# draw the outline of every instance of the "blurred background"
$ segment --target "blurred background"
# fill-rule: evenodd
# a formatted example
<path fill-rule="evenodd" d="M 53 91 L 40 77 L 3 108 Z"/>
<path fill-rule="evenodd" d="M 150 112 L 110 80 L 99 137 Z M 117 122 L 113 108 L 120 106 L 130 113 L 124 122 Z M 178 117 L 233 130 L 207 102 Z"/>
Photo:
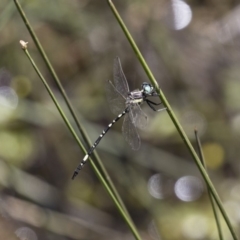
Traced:
<path fill-rule="evenodd" d="M 84 168 L 74 181 L 71 180 L 72 172 L 84 155 L 69 132 L 45 89 L 19 45 L 21 39 L 29 42 L 28 49 L 75 127 L 68 110 L 51 76 L 39 54 L 15 6 L 13 1 L 1 0 L 0 5 L 0 220 L 0 239 L 23 239 L 27 240 L 48 239 L 134 239 L 106 191 L 95 175 L 89 163 Z M 198 129 L 206 159 L 209 174 L 222 200 L 236 232 L 240 232 L 240 166 L 239 161 L 240 145 L 240 6 L 237 0 L 211 0 L 207 1 L 193 0 L 186 1 L 178 0 L 134 0 L 115 0 L 115 4 L 163 91 L 192 142 L 195 147 L 194 128 Z M 129 211 L 143 239 L 218 239 L 218 235 L 205 185 L 193 160 L 171 121 L 166 111 L 155 113 L 147 106 L 142 106 L 149 118 L 148 127 L 143 131 L 138 130 L 142 140 L 140 151 L 133 151 L 124 140 L 121 133 L 122 120 L 115 125 L 98 146 L 97 150 L 106 168 Z M 21 0 L 21 4 L 65 89 L 82 123 L 93 143 L 105 127 L 116 117 L 111 112 L 107 104 L 104 86 L 107 79 L 113 80 L 113 58 L 119 56 L 131 90 L 141 87 L 141 82 L 148 81 L 147 77 L 108 6 L 106 1 L 79 0 L 65 1 L 33 1 Z M 232 239 L 224 221 L 221 222 L 225 239 Z"/>

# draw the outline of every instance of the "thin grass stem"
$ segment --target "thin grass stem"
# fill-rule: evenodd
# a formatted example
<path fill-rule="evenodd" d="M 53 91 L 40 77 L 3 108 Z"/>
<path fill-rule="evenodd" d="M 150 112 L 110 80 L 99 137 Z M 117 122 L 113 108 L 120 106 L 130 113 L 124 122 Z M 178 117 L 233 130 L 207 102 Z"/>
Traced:
<path fill-rule="evenodd" d="M 181 137 L 191 154 L 200 172 L 211 192 L 223 216 L 230 231 L 232 235 L 233 239 L 237 240 L 238 239 L 231 224 L 230 220 L 223 206 L 220 198 L 218 194 L 207 173 L 202 165 L 200 160 L 190 141 L 187 136 L 182 127 L 170 105 L 165 96 L 163 92 L 159 87 L 158 84 L 151 71 L 142 55 L 135 42 L 123 21 L 115 6 L 111 0 L 106 0 L 110 8 L 118 22 L 124 33 L 127 39 L 140 62 L 148 77 L 150 81 L 155 88 L 159 96 L 159 97 L 163 104 L 167 109 L 167 111 L 172 121 L 175 126 Z"/>
<path fill-rule="evenodd" d="M 19 12 L 21 17 L 33 40 L 36 45 L 39 52 L 43 59 L 55 82 L 58 87 L 60 92 L 63 97 L 76 124 L 78 129 L 82 136 L 85 142 L 89 148 L 93 145 L 92 144 L 88 135 L 86 131 L 78 119 L 74 109 L 61 83 L 44 50 L 34 31 L 23 10 L 21 6 L 18 1 L 19 0 L 14 0 L 14 2 Z M 114 185 L 101 160 L 96 150 L 93 153 L 93 157 L 96 161 L 98 167 L 104 178 L 108 184 L 118 201 L 129 217 L 131 219 L 130 214 L 128 213 L 127 209 Z"/>
<path fill-rule="evenodd" d="M 20 41 L 23 50 L 30 61 L 34 69 L 44 85 L 49 94 L 57 108 L 67 127 L 73 136 L 76 141 L 77 141 L 78 145 L 82 151 L 86 154 L 87 152 L 77 135 L 74 130 L 66 116 L 59 104 L 55 96 L 52 91 L 47 82 L 43 76 L 32 58 L 29 53 L 27 49 L 27 44 L 22 41 Z M 124 210 L 117 199 L 105 180 L 102 176 L 100 172 L 93 161 L 89 157 L 89 161 L 99 179 L 114 202 L 121 215 L 129 227 L 134 236 L 136 240 L 141 240 L 141 238 L 137 230 L 131 220 L 125 212 Z"/>
<path fill-rule="evenodd" d="M 223 235 L 221 227 L 220 221 L 217 210 L 215 204 L 214 199 L 210 190 L 208 186 L 207 187 L 208 194 L 213 211 L 214 216 L 216 223 L 217 228 L 219 237 L 220 240 L 223 240 Z M 197 144 L 199 154 L 201 162 L 202 162 L 203 167 L 207 170 L 206 168 L 205 159 L 202 149 L 201 141 L 198 135 L 198 131 L 196 129 L 194 130 Z"/>

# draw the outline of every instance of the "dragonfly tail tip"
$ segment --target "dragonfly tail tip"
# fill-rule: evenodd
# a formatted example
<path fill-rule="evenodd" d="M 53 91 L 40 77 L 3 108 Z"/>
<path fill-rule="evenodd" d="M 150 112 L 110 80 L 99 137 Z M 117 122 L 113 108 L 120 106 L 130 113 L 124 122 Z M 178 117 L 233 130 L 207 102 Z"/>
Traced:
<path fill-rule="evenodd" d="M 72 176 L 72 179 L 73 181 L 78 174 L 78 172 L 76 171 L 75 170 Z"/>

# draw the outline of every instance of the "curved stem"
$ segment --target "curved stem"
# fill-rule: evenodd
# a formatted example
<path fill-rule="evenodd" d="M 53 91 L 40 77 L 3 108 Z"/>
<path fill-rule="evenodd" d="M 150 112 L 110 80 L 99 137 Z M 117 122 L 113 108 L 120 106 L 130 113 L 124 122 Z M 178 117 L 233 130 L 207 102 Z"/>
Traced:
<path fill-rule="evenodd" d="M 234 231 L 229 218 L 223 206 L 219 196 L 212 183 L 207 173 L 202 165 L 200 160 L 191 143 L 183 129 L 175 114 L 165 96 L 163 92 L 159 87 L 157 82 L 152 73 L 141 53 L 136 44 L 130 33 L 124 23 L 116 8 L 111 0 L 107 0 L 108 4 L 117 20 L 123 31 L 134 51 L 146 73 L 150 81 L 155 88 L 163 104 L 167 109 L 167 111 L 172 121 L 175 126 L 181 137 L 191 154 L 200 172 L 211 192 L 222 214 L 231 233 L 233 238 L 236 240 L 238 239 Z"/>
<path fill-rule="evenodd" d="M 220 222 L 214 200 L 212 196 L 212 194 L 208 186 L 207 187 L 208 194 L 213 211 L 214 217 L 216 222 L 219 238 L 221 240 L 223 240 L 223 236 Z M 197 143 L 200 159 L 204 168 L 206 169 L 205 158 L 202 149 L 202 147 L 200 139 L 198 135 L 198 132 L 195 128 L 195 135 Z"/>
<path fill-rule="evenodd" d="M 87 152 L 74 130 L 66 116 L 59 104 L 51 89 L 46 81 L 28 52 L 26 45 L 23 48 L 24 51 L 31 63 L 36 72 L 44 85 L 49 94 L 56 106 L 60 114 L 68 128 L 71 133 L 78 144 L 78 145 L 82 151 L 86 154 Z M 130 229 L 133 234 L 137 240 L 141 240 L 141 238 L 134 225 L 127 215 L 122 207 L 114 194 L 101 174 L 93 161 L 89 157 L 89 161 L 91 165 L 99 179 L 102 183 L 110 196 L 116 205 L 119 212 L 126 222 Z"/>
<path fill-rule="evenodd" d="M 78 129 L 82 136 L 85 142 L 89 148 L 93 145 L 92 144 L 86 131 L 82 125 L 80 123 L 78 119 L 74 109 L 63 87 L 48 58 L 41 44 L 36 35 L 21 6 L 18 1 L 19 0 L 14 0 L 14 2 L 22 18 L 24 23 L 37 47 L 37 48 L 45 63 L 61 93 L 76 124 Z M 93 151 L 93 156 L 96 161 L 97 165 L 105 180 L 114 194 L 118 201 L 129 217 L 130 220 L 131 218 L 122 200 L 113 183 L 102 162 L 99 156 L 96 151 Z M 131 219 L 132 223 L 134 222 Z"/>

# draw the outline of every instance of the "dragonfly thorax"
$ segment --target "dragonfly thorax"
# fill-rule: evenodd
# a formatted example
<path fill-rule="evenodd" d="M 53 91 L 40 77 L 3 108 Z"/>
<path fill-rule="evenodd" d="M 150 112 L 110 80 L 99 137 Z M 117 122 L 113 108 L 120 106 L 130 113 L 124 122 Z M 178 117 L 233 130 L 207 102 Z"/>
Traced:
<path fill-rule="evenodd" d="M 154 89 L 152 85 L 148 83 L 144 82 L 143 82 L 142 86 L 142 90 L 145 95 L 151 95 L 153 93 Z"/>
<path fill-rule="evenodd" d="M 131 92 L 130 91 L 126 100 L 126 105 L 133 104 L 138 104 L 136 103 L 141 104 L 143 101 L 143 93 L 142 89 L 141 91 L 138 89 L 135 90 Z"/>

